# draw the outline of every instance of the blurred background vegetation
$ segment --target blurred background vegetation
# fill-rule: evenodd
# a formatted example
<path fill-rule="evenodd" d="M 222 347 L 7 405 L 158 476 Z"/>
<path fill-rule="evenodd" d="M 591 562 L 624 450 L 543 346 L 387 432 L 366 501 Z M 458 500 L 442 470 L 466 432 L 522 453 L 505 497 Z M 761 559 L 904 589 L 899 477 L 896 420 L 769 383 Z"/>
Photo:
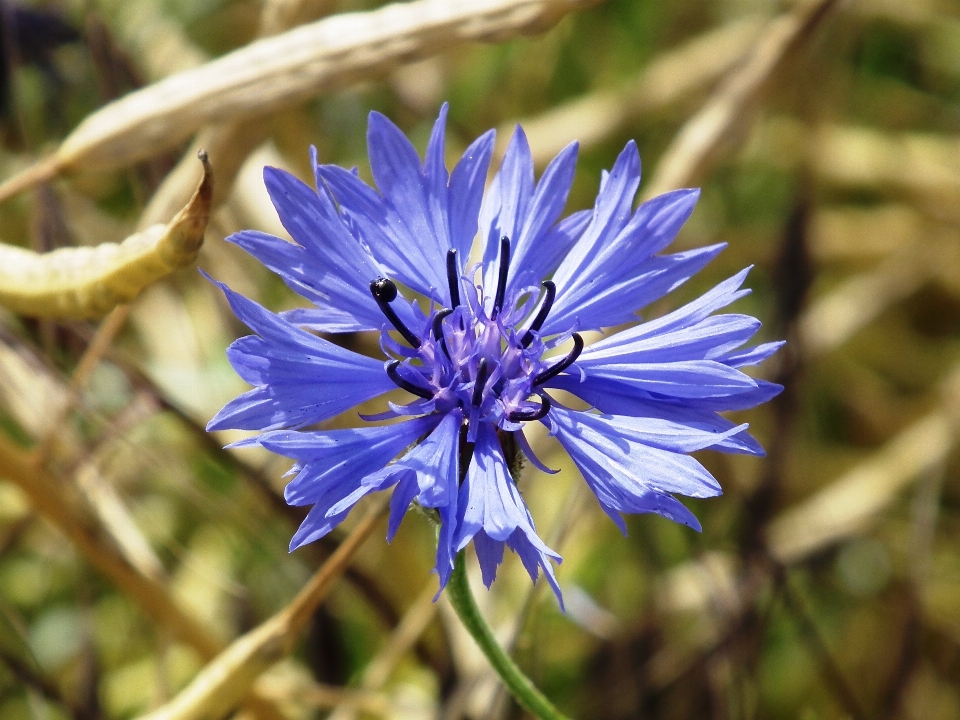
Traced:
<path fill-rule="evenodd" d="M 866 0 L 783 5 L 763 0 L 608 0 L 562 17 L 551 29 L 486 44 L 446 41 L 420 55 L 244 121 L 249 136 L 211 154 L 220 185 L 199 266 L 274 310 L 300 302 L 277 278 L 222 238 L 247 226 L 282 233 L 259 180 L 263 164 L 280 165 L 309 180 L 309 145 L 327 162 L 366 167 L 366 115 L 373 108 L 390 116 L 423 148 L 441 102 L 450 101 L 449 157 L 489 127 L 498 127 L 501 150 L 515 122 L 523 121 L 540 168 L 571 138 L 583 141 L 570 210 L 591 206 L 602 170 L 631 137 L 640 145 L 647 193 L 677 184 L 702 186 L 700 205 L 675 244 L 685 248 L 726 240 L 730 248 L 689 284 L 644 313 L 656 317 L 751 264 L 750 295 L 737 308 L 764 320 L 763 339 L 788 338 L 789 346 L 759 371 L 788 388 L 768 406 L 741 415 L 769 451 L 766 459 L 699 453 L 726 490 L 721 498 L 688 502 L 703 523 L 702 535 L 653 516 L 629 517 L 627 539 L 602 515 L 564 453 L 540 436 L 541 458 L 563 472 L 551 477 L 529 469 L 521 487 L 541 532 L 566 558 L 558 573 L 569 607 L 564 616 L 549 593 L 535 592 L 514 556 L 479 602 L 523 666 L 558 705 L 576 718 L 863 718 L 960 719 L 960 457 L 955 451 L 960 379 L 960 4 L 953 0 Z M 246 331 L 195 269 L 185 269 L 148 288 L 107 330 L 95 322 L 36 320 L 0 311 L 0 433 L 11 448 L 31 448 L 49 481 L 39 502 L 5 469 L 0 484 L 0 719 L 129 718 L 166 706 L 218 650 L 286 606 L 344 534 L 288 555 L 286 545 L 302 514 L 281 501 L 286 461 L 255 450 L 221 451 L 237 435 L 207 436 L 202 427 L 223 403 L 246 388 L 226 363 L 224 347 Z M 517 718 L 524 715 L 504 694 L 443 600 L 434 605 L 433 534 L 425 519 L 412 515 L 389 546 L 379 525 L 286 656 L 255 681 L 261 705 L 244 704 L 243 717 Z M 0 3 L 0 177 L 9 178 L 52 151 L 83 119 L 114 99 L 302 21 L 378 8 L 375 0 L 76 0 L 5 2 Z M 111 169 L 79 168 L 0 204 L 0 240 L 36 250 L 120 241 L 141 225 L 158 188 L 190 146 L 177 137 Z M 208 638 L 192 645 L 150 603 L 150 592 L 165 594 Z M 154 583 L 140 594 L 102 571 L 103 547 L 133 574 Z M 337 341 L 375 355 L 371 338 L 339 337 Z"/>

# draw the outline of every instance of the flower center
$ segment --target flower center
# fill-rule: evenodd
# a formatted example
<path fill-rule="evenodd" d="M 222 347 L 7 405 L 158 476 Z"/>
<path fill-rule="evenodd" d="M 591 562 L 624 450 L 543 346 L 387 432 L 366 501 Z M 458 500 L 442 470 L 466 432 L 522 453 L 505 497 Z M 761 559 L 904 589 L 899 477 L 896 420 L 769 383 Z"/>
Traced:
<path fill-rule="evenodd" d="M 421 398 L 412 404 L 418 412 L 447 412 L 459 406 L 473 429 L 479 420 L 489 421 L 506 430 L 520 429 L 518 423 L 542 419 L 551 409 L 551 400 L 540 386 L 575 362 L 584 346 L 580 334 L 572 333 L 575 348 L 566 356 L 552 365 L 542 359 L 544 352 L 559 343 L 543 339 L 539 332 L 548 317 L 556 296 L 556 285 L 551 281 L 543 281 L 542 301 L 529 323 L 525 322 L 530 314 L 527 303 L 518 301 L 536 289 L 528 288 L 508 298 L 507 289 L 511 248 L 509 239 L 505 237 L 500 240 L 500 256 L 496 289 L 490 309 L 482 287 L 459 275 L 456 251 L 450 250 L 445 261 L 452 307 L 432 310 L 420 337 L 405 325 L 390 304 L 398 297 L 397 286 L 388 278 L 376 278 L 370 285 L 371 293 L 387 319 L 413 349 L 409 351 L 395 345 L 398 357 L 387 364 L 387 374 L 397 386 Z"/>

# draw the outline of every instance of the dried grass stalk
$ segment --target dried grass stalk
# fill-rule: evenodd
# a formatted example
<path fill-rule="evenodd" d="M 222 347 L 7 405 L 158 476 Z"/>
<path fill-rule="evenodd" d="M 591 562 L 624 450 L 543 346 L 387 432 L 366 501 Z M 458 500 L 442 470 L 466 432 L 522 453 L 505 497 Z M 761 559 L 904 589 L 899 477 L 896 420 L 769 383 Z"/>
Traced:
<path fill-rule="evenodd" d="M 956 364 L 939 386 L 940 407 L 907 427 L 866 460 L 809 498 L 785 511 L 768 526 L 766 534 L 771 555 L 784 564 L 796 562 L 841 539 L 857 535 L 910 484 L 941 468 L 955 446 L 960 433 L 960 366 Z"/>
<path fill-rule="evenodd" d="M 675 188 L 688 186 L 695 183 L 727 139 L 740 127 L 745 116 L 786 58 L 809 38 L 838 4 L 838 0 L 815 0 L 806 3 L 770 23 L 751 56 L 715 92 L 701 110 L 682 127 L 663 156 L 650 183 L 644 190 L 644 198 L 650 198 Z"/>
<path fill-rule="evenodd" d="M 192 148 L 181 159 L 175 168 L 165 177 L 163 182 L 151 198 L 138 223 L 140 229 L 167 218 L 187 201 L 192 187 L 192 170 L 190 159 L 195 152 L 202 148 L 209 152 L 212 164 L 217 167 L 218 180 L 212 201 L 212 209 L 218 208 L 231 193 L 234 181 L 249 154 L 269 136 L 270 123 L 265 116 L 206 127 L 195 137 Z M 278 34 L 299 24 L 325 16 L 333 10 L 336 0 L 265 0 L 260 12 L 259 37 L 266 37 Z"/>
<path fill-rule="evenodd" d="M 140 720 L 215 720 L 225 716 L 243 698 L 259 675 L 291 652 L 299 635 L 310 619 L 317 606 L 324 600 L 359 548 L 377 525 L 387 505 L 387 497 L 379 497 L 373 500 L 364 518 L 323 565 L 298 595 L 281 611 L 254 629 L 239 638 L 210 663 L 169 703 L 145 716 Z"/>
<path fill-rule="evenodd" d="M 764 24 L 764 18 L 746 17 L 707 31 L 653 58 L 635 79 L 618 88 L 596 92 L 561 105 L 540 115 L 519 121 L 528 136 L 535 163 L 542 168 L 573 138 L 577 138 L 582 149 L 595 146 L 640 117 L 648 117 L 715 83 L 741 60 L 756 40 Z M 497 155 L 502 155 L 514 128 L 511 124 L 502 128 L 498 134 Z"/>
<path fill-rule="evenodd" d="M 38 463 L 36 457 L 15 445 L 0 434 L 0 476 L 18 486 L 26 493 L 37 512 L 50 522 L 68 538 L 75 550 L 85 558 L 96 570 L 113 583 L 152 618 L 171 631 L 173 635 L 195 649 L 204 657 L 213 657 L 221 648 L 220 642 L 179 606 L 163 584 L 138 572 L 110 545 L 104 542 L 97 527 L 89 517 L 84 517 L 78 508 L 68 503 L 63 486 Z"/>
<path fill-rule="evenodd" d="M 956 441 L 956 424 L 945 410 L 940 410 L 920 419 L 890 441 L 875 455 L 810 498 L 787 511 L 772 523 L 766 532 L 771 555 L 784 564 L 796 562 L 841 539 L 860 534 L 868 522 L 891 503 L 904 488 L 926 473 L 940 466 L 946 459 Z"/>
<path fill-rule="evenodd" d="M 205 125 L 261 115 L 407 62 L 467 41 L 500 41 L 518 34 L 540 32 L 573 11 L 599 2 L 595 0 L 432 0 L 393 4 L 374 11 L 336 15 L 251 44 L 199 67 L 181 72 L 124 97 L 86 118 L 49 159 L 0 185 L 0 201 L 67 170 L 120 168 L 172 146 Z"/>
<path fill-rule="evenodd" d="M 129 302 L 146 287 L 176 269 L 193 263 L 201 247 L 208 220 L 213 189 L 213 175 L 205 153 L 200 155 L 205 169 L 203 177 L 191 200 L 168 225 L 155 225 L 126 239 L 121 244 L 105 243 L 95 247 L 65 248 L 41 255 L 16 247 L 0 245 L 0 304 L 18 314 L 54 318 L 90 318 L 102 316 L 121 303 Z"/>

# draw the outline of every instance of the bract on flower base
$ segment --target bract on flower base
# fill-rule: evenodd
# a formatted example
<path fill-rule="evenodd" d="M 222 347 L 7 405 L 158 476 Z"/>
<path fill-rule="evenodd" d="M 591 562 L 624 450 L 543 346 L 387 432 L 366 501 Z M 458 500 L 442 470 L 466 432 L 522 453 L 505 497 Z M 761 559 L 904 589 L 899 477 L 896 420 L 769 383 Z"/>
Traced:
<path fill-rule="evenodd" d="M 561 218 L 573 177 L 577 147 L 573 142 L 552 161 L 537 182 L 525 134 L 518 126 L 490 188 L 483 192 L 494 143 L 493 130 L 476 139 L 450 173 L 444 164 L 445 105 L 436 123 L 423 161 L 402 132 L 381 114 L 370 113 L 367 144 L 376 191 L 348 170 L 315 162 L 315 189 L 279 169 L 264 168 L 265 183 L 281 220 L 296 244 L 252 230 L 229 237 L 279 275 L 313 306 L 276 315 L 223 287 L 233 311 L 257 334 L 237 340 L 227 352 L 233 367 L 255 388 L 227 404 L 207 426 L 211 430 L 234 428 L 263 431 L 254 442 L 296 461 L 285 495 L 289 504 L 313 506 L 291 543 L 291 549 L 324 536 L 367 494 L 393 487 L 388 533 L 392 538 L 412 501 L 437 511 L 440 521 L 436 566 L 441 588 L 448 582 L 457 552 L 473 541 L 488 588 L 507 547 L 517 553 L 534 581 L 542 570 L 559 598 L 560 592 L 550 560 L 562 559 L 542 542 L 509 470 L 517 447 L 540 468 L 523 434 L 528 423 L 543 422 L 571 456 L 605 512 L 626 532 L 622 513 L 656 513 L 699 530 L 697 520 L 672 494 L 709 498 L 722 492 L 711 474 L 687 453 L 704 448 L 740 453 L 763 453 L 744 425 L 736 426 L 717 412 L 752 407 L 778 394 L 781 386 L 747 377 L 741 370 L 770 356 L 781 342 L 742 349 L 761 325 L 754 317 L 714 313 L 744 295 L 745 270 L 672 313 L 613 334 L 586 348 L 579 332 L 637 321 L 638 310 L 679 286 L 717 255 L 723 245 L 662 255 L 692 211 L 699 191 L 678 189 L 632 208 L 641 175 L 636 144 L 629 142 L 610 171 L 603 174 L 594 208 Z M 392 404 L 371 420 L 396 419 L 394 423 L 312 433 L 301 429 L 399 387 L 414 396 L 406 405 Z M 386 361 L 362 356 L 328 342 L 312 332 L 378 331 Z M 549 391 L 568 390 L 594 408 L 582 412 L 562 406 Z M 400 285 L 426 298 L 424 307 L 403 295 Z M 482 262 L 467 265 L 475 237 Z"/>

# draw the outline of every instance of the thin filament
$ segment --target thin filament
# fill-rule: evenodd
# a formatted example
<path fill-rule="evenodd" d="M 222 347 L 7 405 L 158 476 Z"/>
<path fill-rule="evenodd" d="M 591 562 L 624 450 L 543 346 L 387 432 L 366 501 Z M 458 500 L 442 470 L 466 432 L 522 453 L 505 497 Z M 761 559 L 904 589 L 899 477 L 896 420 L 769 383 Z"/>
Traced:
<path fill-rule="evenodd" d="M 420 348 L 421 340 L 409 330 L 400 319 L 389 304 L 398 296 L 396 285 L 390 280 L 382 277 L 370 282 L 370 290 L 379 307 L 387 319 L 413 348 Z"/>
<path fill-rule="evenodd" d="M 500 241 L 500 260 L 497 286 L 492 315 L 495 319 L 502 308 L 505 296 L 511 251 L 509 237 L 503 236 Z"/>
<path fill-rule="evenodd" d="M 554 377 L 562 372 L 576 361 L 584 347 L 584 342 L 581 336 L 577 333 L 573 333 L 574 347 L 568 355 L 564 359 L 534 377 L 533 386 L 539 385 Z"/>
<path fill-rule="evenodd" d="M 515 411 L 509 414 L 508 419 L 513 422 L 524 421 L 534 421 L 539 420 L 547 415 L 551 407 L 551 403 L 549 397 L 543 392 L 537 394 L 541 401 L 540 407 L 532 411 Z"/>
<path fill-rule="evenodd" d="M 419 387 L 411 383 L 399 375 L 398 369 L 400 365 L 400 361 L 394 360 L 388 364 L 386 371 L 390 379 L 399 387 L 413 394 L 426 399 L 433 399 L 433 393 L 427 389 Z"/>
<path fill-rule="evenodd" d="M 457 308 L 460 304 L 460 297 L 459 276 L 457 262 L 457 251 L 454 249 L 450 249 L 447 254 L 446 261 L 446 267 L 451 303 L 451 308 Z"/>
<path fill-rule="evenodd" d="M 548 280 L 541 283 L 545 290 L 545 298 L 537 314 L 528 330 L 525 333 L 521 340 L 521 346 L 525 348 L 531 344 L 534 338 L 534 332 L 539 331 L 548 317 L 556 296 L 556 285 L 552 281 Z"/>
<path fill-rule="evenodd" d="M 488 366 L 487 359 L 484 358 L 479 361 L 472 398 L 472 405 L 476 407 L 480 407 L 482 403 L 482 397 L 488 374 Z"/>

